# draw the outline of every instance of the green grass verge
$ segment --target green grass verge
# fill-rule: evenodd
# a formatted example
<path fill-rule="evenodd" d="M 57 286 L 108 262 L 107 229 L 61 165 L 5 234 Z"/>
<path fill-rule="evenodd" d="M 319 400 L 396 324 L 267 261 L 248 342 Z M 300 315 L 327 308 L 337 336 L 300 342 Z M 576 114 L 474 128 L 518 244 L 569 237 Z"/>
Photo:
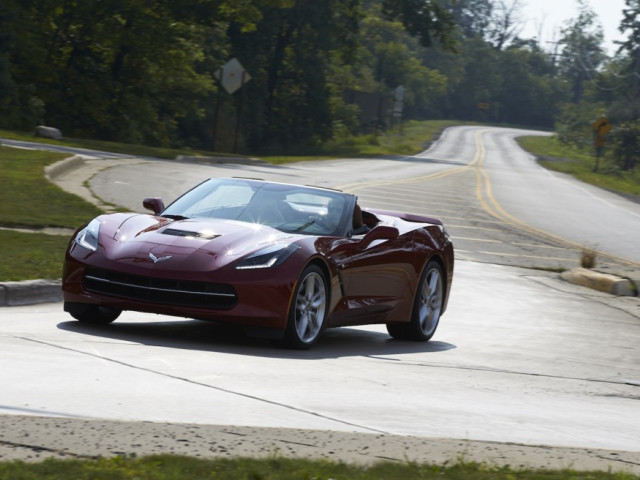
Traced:
<path fill-rule="evenodd" d="M 44 167 L 66 157 L 62 154 L 42 151 L 23 150 L 0 146 L 0 226 L 9 227 L 59 227 L 75 229 L 101 213 L 101 210 L 76 196 L 65 192 L 44 177 Z M 36 233 L 24 233 L 4 230 L 0 230 L 0 244 L 3 250 L 3 260 L 0 264 L 0 281 L 16 281 L 34 279 L 60 279 L 64 254 L 69 238 Z"/>
<path fill-rule="evenodd" d="M 414 155 L 425 150 L 431 141 L 435 140 L 446 127 L 460 124 L 460 122 L 444 120 L 430 120 L 428 121 L 409 121 L 398 127 L 378 135 L 374 134 L 355 136 L 350 136 L 334 140 L 328 142 L 313 155 L 283 156 L 264 156 L 258 157 L 273 164 L 281 164 L 302 161 L 350 157 L 348 158 L 372 157 L 390 155 L 397 156 Z"/>
<path fill-rule="evenodd" d="M 57 279 L 61 278 L 64 257 L 69 238 L 64 236 L 54 235 L 23 233 L 4 230 L 0 230 L 0 245 L 2 245 L 2 262 L 0 262 L 0 281 L 17 281 L 35 279 Z"/>
<path fill-rule="evenodd" d="M 381 462 L 371 466 L 358 466 L 336 462 L 275 458 L 261 460 L 247 458 L 206 460 L 178 456 L 160 455 L 136 459 L 118 457 L 94 460 L 48 460 L 38 463 L 10 462 L 0 463 L 0 479 L 24 480 L 39 479 L 109 480 L 130 479 L 161 480 L 190 480 L 201 479 L 234 480 L 238 479 L 257 480 L 305 480 L 318 479 L 362 480 L 369 479 L 402 480 L 420 479 L 486 480 L 636 480 L 640 477 L 631 474 L 602 472 L 577 472 L 570 470 L 515 470 L 505 467 L 492 467 L 476 463 L 460 462 L 454 465 L 439 466 L 426 464 Z"/>
<path fill-rule="evenodd" d="M 334 155 L 374 156 L 385 155 L 413 155 L 425 150 L 431 141 L 438 137 L 444 128 L 455 125 L 460 125 L 461 122 L 441 120 L 431 120 L 429 121 L 408 121 L 404 123 L 400 127 L 396 127 L 380 135 L 365 135 L 354 137 L 349 137 L 328 142 L 323 148 Z"/>
<path fill-rule="evenodd" d="M 76 228 L 102 212 L 76 195 L 65 192 L 44 177 L 44 167 L 68 156 L 58 153 L 17 149 L 0 146 L 0 169 L 2 173 L 0 179 L 0 226 L 66 227 Z"/>
<path fill-rule="evenodd" d="M 518 143 L 526 150 L 542 158 L 540 162 L 545 168 L 569 174 L 586 183 L 617 192 L 633 195 L 640 196 L 640 168 L 630 171 L 623 171 L 616 166 L 610 152 L 605 150 L 605 154 L 599 161 L 598 171 L 594 172 L 596 160 L 594 153 L 588 150 L 581 150 L 574 146 L 561 143 L 556 136 L 548 137 L 532 136 L 519 138 Z"/>

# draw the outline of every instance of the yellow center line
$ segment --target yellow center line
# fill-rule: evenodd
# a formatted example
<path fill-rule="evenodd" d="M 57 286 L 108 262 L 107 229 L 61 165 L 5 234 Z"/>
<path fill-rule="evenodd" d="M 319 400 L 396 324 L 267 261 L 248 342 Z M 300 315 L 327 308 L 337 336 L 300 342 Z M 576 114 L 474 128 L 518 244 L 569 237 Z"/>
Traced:
<path fill-rule="evenodd" d="M 543 248 L 549 249 L 562 250 L 566 249 L 566 247 L 561 247 L 546 245 L 535 244 L 516 242 L 511 242 L 512 245 L 528 247 Z"/>
<path fill-rule="evenodd" d="M 554 257 L 531 255 L 517 254 L 513 254 L 501 252 L 499 253 L 495 252 L 483 251 L 478 251 L 478 253 L 486 254 L 491 255 L 496 255 L 510 257 L 526 258 L 535 259 L 553 260 L 558 261 L 574 261 L 577 259 L 573 258 Z"/>
<path fill-rule="evenodd" d="M 469 237 L 452 236 L 450 237 L 454 240 L 460 240 L 471 241 L 489 243 L 505 243 L 499 240 L 475 238 Z"/>
<path fill-rule="evenodd" d="M 487 173 L 483 168 L 486 157 L 486 153 L 482 139 L 482 134 L 487 130 L 476 132 L 476 156 L 473 163 L 477 163 L 476 170 L 476 175 L 477 181 L 476 192 L 478 199 L 485 210 L 491 215 L 507 224 L 530 234 L 539 236 L 563 245 L 580 250 L 587 248 L 581 244 L 550 233 L 521 221 L 505 211 L 493 195 L 491 182 Z M 636 266 L 640 264 L 629 260 L 599 251 L 594 251 L 598 255 L 622 263 Z"/>
<path fill-rule="evenodd" d="M 441 178 L 451 175 L 456 174 L 469 169 L 472 166 L 473 162 L 464 166 L 452 168 L 424 176 L 410 178 L 370 182 L 345 184 L 335 187 L 337 189 L 352 192 L 366 188 L 387 185 L 407 184 L 414 183 Z"/>
<path fill-rule="evenodd" d="M 417 183 L 441 178 L 462 173 L 474 168 L 476 179 L 476 196 L 484 211 L 505 224 L 524 232 L 559 244 L 571 249 L 582 250 L 588 248 L 583 245 L 548 232 L 528 224 L 508 213 L 495 198 L 493 194 L 491 181 L 484 167 L 486 152 L 482 137 L 488 130 L 484 129 L 476 132 L 475 137 L 476 150 L 472 161 L 465 165 L 418 177 L 370 182 L 361 182 L 345 184 L 335 187 L 340 190 L 353 192 L 372 187 L 378 187 L 386 185 L 396 185 Z M 597 255 L 621 263 L 634 266 L 640 266 L 640 263 L 605 253 L 601 251 L 593 251 Z M 483 230 L 490 230 L 479 227 L 457 226 L 455 228 L 463 228 Z M 550 258 L 556 260 L 575 260 L 571 259 Z M 532 256 L 529 258 L 549 258 Z M 518 256 L 509 253 L 508 256 Z"/>
<path fill-rule="evenodd" d="M 497 232 L 501 232 L 502 230 L 495 228 L 479 227 L 475 226 L 463 225 L 447 224 L 446 226 L 448 230 L 459 229 L 477 230 L 488 231 Z"/>

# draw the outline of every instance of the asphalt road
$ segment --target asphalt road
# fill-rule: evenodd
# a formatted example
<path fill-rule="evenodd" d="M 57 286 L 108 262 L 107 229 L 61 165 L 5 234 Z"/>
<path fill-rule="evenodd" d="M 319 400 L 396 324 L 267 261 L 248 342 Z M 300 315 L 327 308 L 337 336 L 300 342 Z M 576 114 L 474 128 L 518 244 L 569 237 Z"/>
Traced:
<path fill-rule="evenodd" d="M 363 435 L 404 436 L 490 441 L 495 453 L 507 444 L 579 447 L 588 458 L 606 458 L 609 466 L 640 470 L 640 304 L 637 298 L 618 298 L 563 282 L 553 272 L 514 267 L 576 266 L 582 245 L 598 245 L 602 261 L 619 268 L 635 268 L 640 257 L 636 246 L 628 247 L 626 239 L 638 238 L 638 205 L 608 196 L 541 169 L 512 143 L 515 130 L 462 127 L 449 130 L 433 148 L 417 157 L 376 160 L 339 160 L 278 167 L 266 165 L 213 165 L 152 161 L 97 161 L 88 163 L 93 173 L 88 185 L 99 199 L 139 211 L 142 197 L 158 194 L 168 200 L 207 177 L 222 175 L 247 176 L 339 187 L 358 194 L 363 205 L 425 213 L 443 218 L 454 239 L 458 258 L 450 304 L 433 341 L 423 345 L 391 340 L 382 326 L 328 330 L 310 352 L 281 351 L 265 341 L 249 339 L 232 328 L 209 323 L 127 312 L 110 327 L 90 327 L 71 320 L 58 303 L 0 309 L 0 349 L 3 367 L 0 373 L 0 414 L 32 416 L 307 429 L 298 442 L 312 444 L 315 431 L 356 432 Z M 0 432 L 0 446 L 46 442 L 70 445 L 69 438 L 27 439 L 21 431 Z M 593 219 L 595 204 L 616 234 L 610 242 Z M 551 465 L 550 457 L 570 462 L 548 447 L 538 466 Z M 574 219 L 585 231 L 577 233 L 556 215 Z M 82 446 L 101 444 L 99 431 Z M 124 441 L 122 451 L 135 453 L 136 447 Z"/>
<path fill-rule="evenodd" d="M 336 160 L 300 163 L 288 166 L 227 164 L 198 164 L 152 161 L 122 165 L 99 172 L 90 179 L 91 190 L 102 200 L 140 212 L 144 196 L 162 196 L 166 204 L 191 187 L 212 176 L 241 176 L 332 187 L 356 193 L 364 206 L 410 211 L 441 218 L 454 238 L 458 258 L 498 264 L 551 269 L 569 269 L 578 266 L 584 249 L 596 250 L 599 267 L 637 270 L 640 265 L 640 205 L 621 196 L 577 182 L 569 176 L 550 172 L 537 164 L 532 156 L 518 147 L 513 138 L 522 134 L 543 135 L 547 133 L 501 128 L 453 127 L 429 150 L 418 156 L 381 159 Z"/>

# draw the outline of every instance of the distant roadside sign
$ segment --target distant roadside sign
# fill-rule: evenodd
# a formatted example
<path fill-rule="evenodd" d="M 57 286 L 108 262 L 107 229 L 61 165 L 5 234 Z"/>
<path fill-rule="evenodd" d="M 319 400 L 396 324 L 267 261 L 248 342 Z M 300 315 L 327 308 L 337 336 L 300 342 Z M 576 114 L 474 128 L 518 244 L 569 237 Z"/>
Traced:
<path fill-rule="evenodd" d="M 611 125 L 606 117 L 600 117 L 597 121 L 593 123 L 593 129 L 598 136 L 604 136 L 612 129 L 612 125 Z"/>
<path fill-rule="evenodd" d="M 250 80 L 250 76 L 241 64 L 236 58 L 233 58 L 220 68 L 214 72 L 214 76 L 220 83 L 227 93 L 232 94 L 239 89 Z"/>
<path fill-rule="evenodd" d="M 394 117 L 401 118 L 403 111 L 403 103 L 405 95 L 405 88 L 400 84 L 394 91 L 394 99 L 393 108 L 392 112 Z"/>
<path fill-rule="evenodd" d="M 607 133 L 611 131 L 612 127 L 607 118 L 603 116 L 601 117 L 595 122 L 592 125 L 595 135 L 594 142 L 597 149 L 601 149 L 605 146 Z"/>

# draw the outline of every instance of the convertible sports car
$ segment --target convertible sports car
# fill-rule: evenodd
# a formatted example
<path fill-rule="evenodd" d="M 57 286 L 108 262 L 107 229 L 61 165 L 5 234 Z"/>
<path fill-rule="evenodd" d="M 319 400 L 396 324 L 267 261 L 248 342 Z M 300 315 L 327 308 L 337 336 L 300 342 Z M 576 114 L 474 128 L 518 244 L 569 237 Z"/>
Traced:
<path fill-rule="evenodd" d="M 201 183 L 166 207 L 159 197 L 147 198 L 142 204 L 154 214 L 115 213 L 98 216 L 74 234 L 67 249 L 63 275 L 64 309 L 81 322 L 105 324 L 114 321 L 123 310 L 130 310 L 242 324 L 248 333 L 278 339 L 291 348 L 309 348 L 324 328 L 384 322 L 392 338 L 426 341 L 432 337 L 445 310 L 453 276 L 453 246 L 441 221 L 416 215 L 361 209 L 354 195 L 335 190 L 238 178 L 214 178 Z"/>

